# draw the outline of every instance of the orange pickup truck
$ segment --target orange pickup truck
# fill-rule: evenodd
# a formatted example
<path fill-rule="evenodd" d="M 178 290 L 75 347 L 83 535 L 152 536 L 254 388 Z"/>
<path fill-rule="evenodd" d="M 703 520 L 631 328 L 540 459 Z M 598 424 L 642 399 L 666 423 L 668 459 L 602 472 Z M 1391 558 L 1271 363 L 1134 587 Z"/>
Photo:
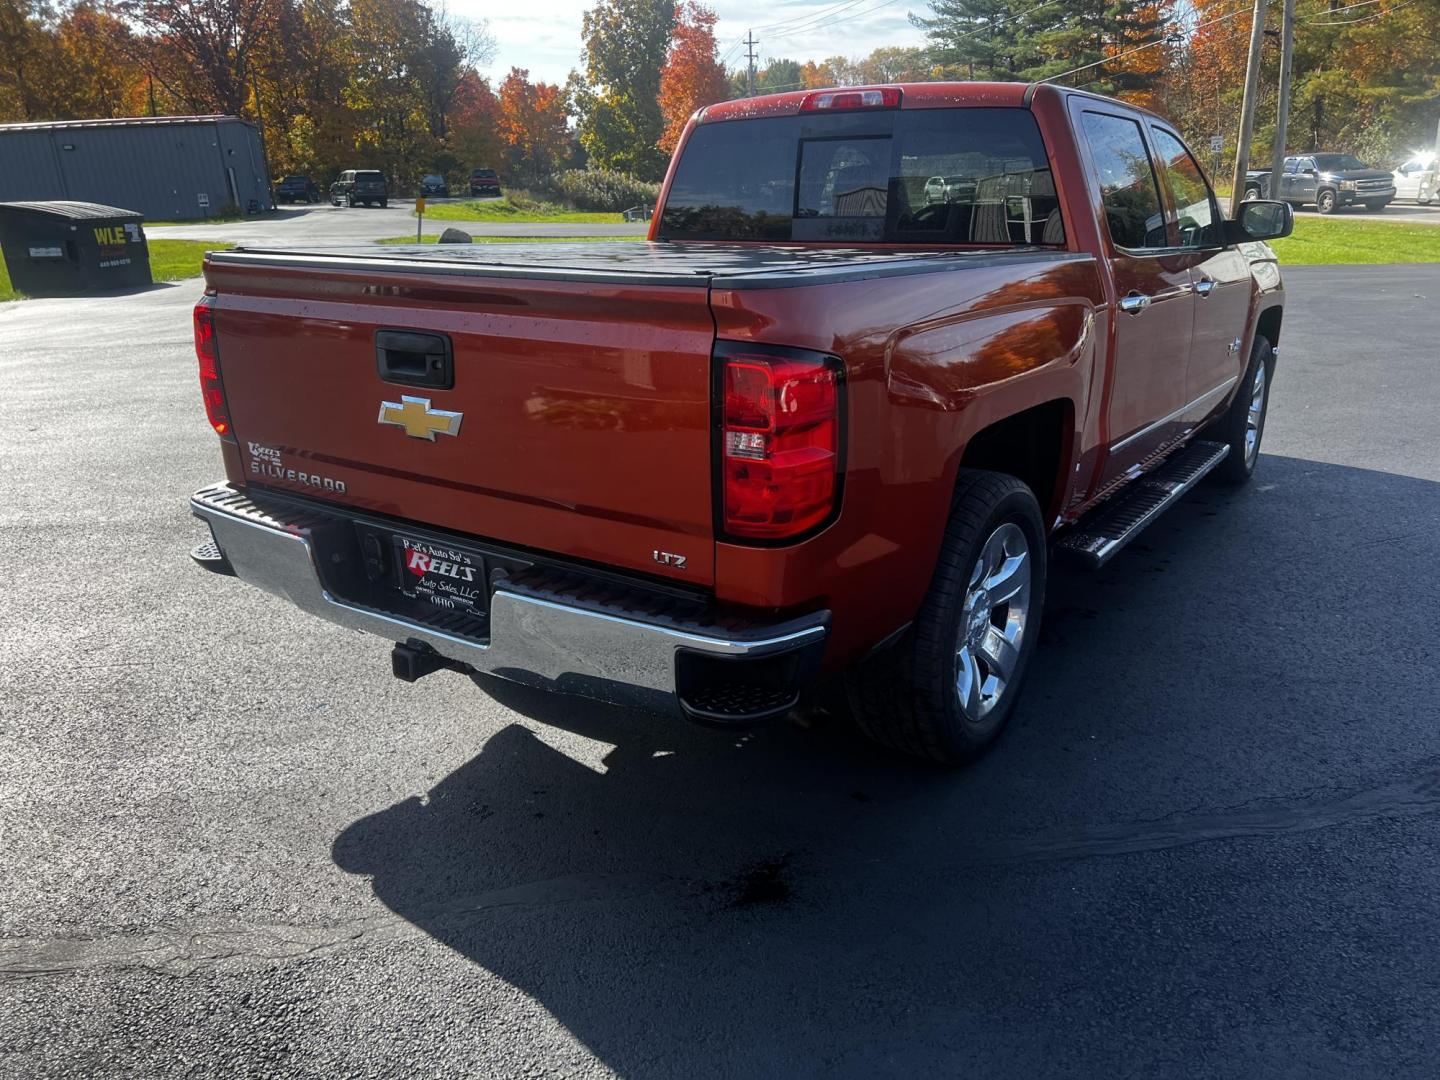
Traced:
<path fill-rule="evenodd" d="M 1064 557 L 1099 566 L 1207 472 L 1239 484 L 1255 469 L 1282 322 L 1281 276 L 1267 241 L 1291 230 L 1287 204 L 1253 200 L 1227 221 L 1195 157 L 1165 120 L 1114 100 L 1049 85 L 965 83 L 868 87 L 783 94 L 712 106 L 695 114 L 680 141 L 646 242 L 264 249 L 212 252 L 194 322 L 204 402 L 222 449 L 226 479 L 192 496 L 211 537 L 192 553 L 201 565 L 282 596 L 312 614 L 392 640 L 394 674 L 411 680 L 445 667 L 679 713 L 709 724 L 747 724 L 787 713 L 825 672 L 843 676 L 860 726 L 885 745 L 951 763 L 983 750 L 1013 710 L 1040 629 L 1048 561 Z"/>

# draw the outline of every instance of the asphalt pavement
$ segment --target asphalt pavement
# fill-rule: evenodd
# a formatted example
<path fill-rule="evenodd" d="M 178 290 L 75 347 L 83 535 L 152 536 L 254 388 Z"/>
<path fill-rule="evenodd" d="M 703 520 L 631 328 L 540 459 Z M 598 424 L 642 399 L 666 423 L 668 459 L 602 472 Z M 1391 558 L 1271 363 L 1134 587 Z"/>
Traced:
<path fill-rule="evenodd" d="M 328 202 L 312 205 L 285 205 L 272 212 L 234 221 L 179 225 L 147 224 L 147 233 L 152 238 L 207 240 L 235 244 L 270 245 L 365 242 L 397 237 L 413 237 L 416 229 L 413 200 L 393 200 L 388 207 L 332 207 Z M 427 215 L 422 222 L 423 235 L 438 235 L 451 225 L 475 236 L 572 237 L 645 235 L 649 223 L 596 224 L 543 222 L 525 223 L 441 220 Z M 429 205 L 458 201 L 431 199 Z"/>
<path fill-rule="evenodd" d="M 1003 740 L 974 767 L 950 773 L 880 754 L 830 718 L 736 735 L 443 672 L 410 686 L 390 677 L 387 643 L 314 621 L 277 599 L 191 566 L 190 492 L 220 475 L 218 448 L 199 407 L 189 321 L 195 281 L 117 297 L 0 304 L 0 581 L 0 1076 L 690 1077 L 1433 1077 L 1440 1057 L 1440 584 L 1439 266 L 1293 269 L 1270 421 L 1256 482 L 1240 492 L 1202 485 L 1100 574 L 1056 573 L 1029 687 Z"/>

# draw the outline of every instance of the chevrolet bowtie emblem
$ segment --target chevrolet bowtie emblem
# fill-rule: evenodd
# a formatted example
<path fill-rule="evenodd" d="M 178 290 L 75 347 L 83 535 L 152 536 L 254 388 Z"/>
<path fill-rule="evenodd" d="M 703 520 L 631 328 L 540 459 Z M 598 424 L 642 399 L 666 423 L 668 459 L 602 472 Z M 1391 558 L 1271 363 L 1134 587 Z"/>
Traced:
<path fill-rule="evenodd" d="M 432 409 L 429 399 L 402 395 L 400 403 L 382 401 L 378 418 L 380 424 L 402 427 L 408 437 L 426 439 L 433 442 L 437 433 L 453 436 L 458 435 L 463 417 L 463 413 Z"/>

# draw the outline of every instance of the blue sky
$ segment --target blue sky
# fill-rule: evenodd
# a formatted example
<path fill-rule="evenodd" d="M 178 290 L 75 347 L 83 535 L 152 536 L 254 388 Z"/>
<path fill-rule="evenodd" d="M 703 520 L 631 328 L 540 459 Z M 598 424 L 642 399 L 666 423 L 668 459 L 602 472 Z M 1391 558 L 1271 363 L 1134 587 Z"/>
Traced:
<path fill-rule="evenodd" d="M 729 53 L 727 68 L 742 65 L 745 51 L 738 43 L 753 26 L 761 57 L 787 57 L 801 61 L 839 54 L 859 57 L 880 46 L 921 44 L 923 36 L 906 20 L 907 11 L 928 12 L 924 0 L 723 0 L 709 5 L 718 13 L 717 37 L 722 55 Z M 499 46 L 487 73 L 498 79 L 513 65 L 530 69 L 530 78 L 560 83 L 579 62 L 581 17 L 590 4 L 584 0 L 524 0 L 512 7 L 475 0 L 449 0 L 445 7 L 460 17 L 486 21 Z"/>

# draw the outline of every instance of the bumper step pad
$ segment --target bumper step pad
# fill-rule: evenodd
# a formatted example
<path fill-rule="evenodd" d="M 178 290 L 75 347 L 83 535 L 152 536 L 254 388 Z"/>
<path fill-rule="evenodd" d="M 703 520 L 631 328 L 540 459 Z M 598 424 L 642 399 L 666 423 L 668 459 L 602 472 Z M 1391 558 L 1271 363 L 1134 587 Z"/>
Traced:
<path fill-rule="evenodd" d="M 227 576 L 235 576 L 234 570 L 216 543 L 212 539 L 198 545 L 191 550 L 190 555 L 197 565 L 210 572 Z"/>
<path fill-rule="evenodd" d="M 1055 553 L 1069 562 L 1093 569 L 1100 568 L 1207 474 L 1222 462 L 1230 450 L 1227 444 L 1195 440 L 1175 453 L 1156 469 L 1132 482 L 1128 487 L 1083 518 L 1055 542 Z"/>

